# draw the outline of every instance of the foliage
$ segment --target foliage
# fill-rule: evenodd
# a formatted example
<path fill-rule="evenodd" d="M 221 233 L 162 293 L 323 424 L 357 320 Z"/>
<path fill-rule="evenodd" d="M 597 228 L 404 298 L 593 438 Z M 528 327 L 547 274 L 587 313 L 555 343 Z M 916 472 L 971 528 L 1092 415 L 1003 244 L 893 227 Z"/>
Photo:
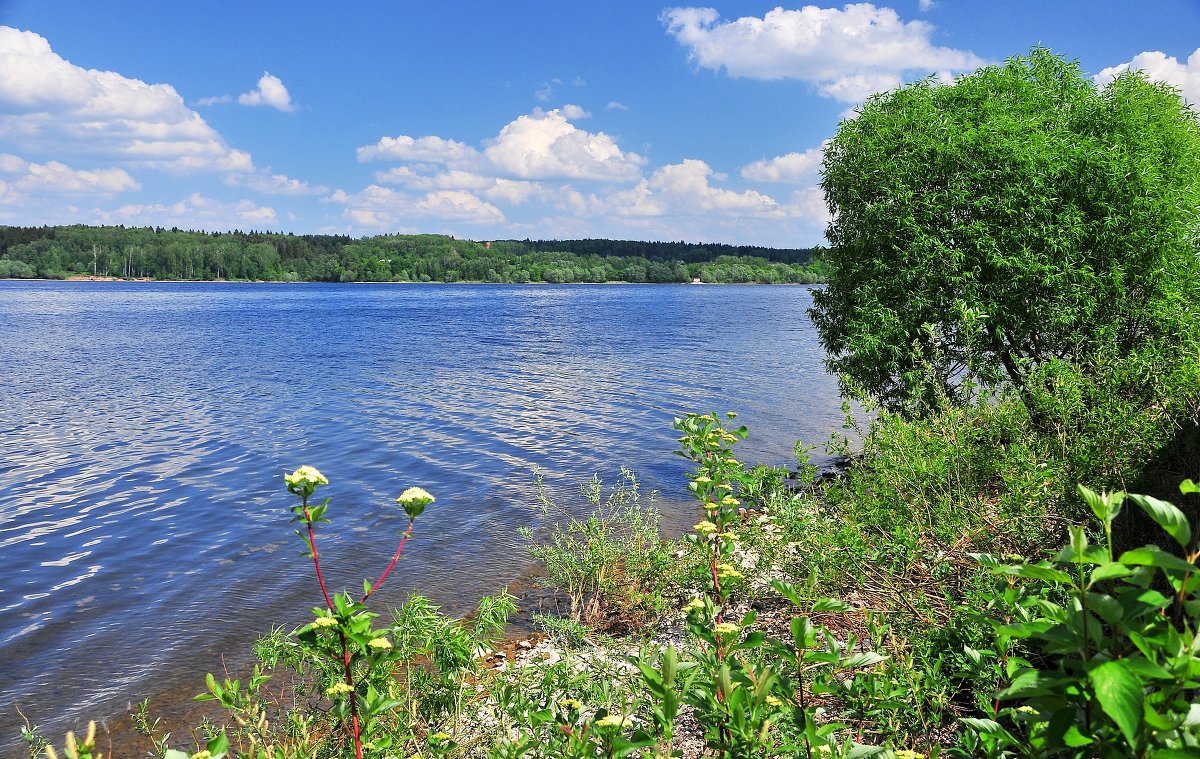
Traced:
<path fill-rule="evenodd" d="M 536 476 L 536 491 L 544 516 L 554 511 L 559 517 L 543 541 L 529 528 L 520 528 L 519 533 L 527 540 L 529 554 L 546 568 L 545 586 L 559 590 L 568 597 L 571 621 L 602 627 L 615 625 L 640 626 L 659 612 L 664 601 L 656 591 L 675 562 L 660 536 L 658 512 L 653 507 L 654 493 L 643 503 L 639 483 L 631 471 L 622 468 L 617 481 L 605 495 L 603 484 L 597 475 L 579 488 L 589 507 L 588 516 L 580 518 L 555 503 L 546 492 L 539 472 Z"/>
<path fill-rule="evenodd" d="M 826 269 L 817 249 L 780 250 L 742 246 L 634 242 L 613 240 L 563 241 L 505 241 L 487 244 L 440 235 L 387 235 L 354 240 L 346 236 L 280 234 L 260 232 L 208 233 L 156 228 L 91 227 L 79 226 L 30 228 L 0 226 L 0 277 L 63 277 L 73 274 L 137 278 L 203 280 L 212 279 L 339 282 L 360 281 L 547 283 L 638 282 L 687 282 L 695 278 L 711 282 L 809 283 L 823 280 Z"/>
<path fill-rule="evenodd" d="M 1194 346 L 1199 329 L 1200 261 L 1196 256 L 1200 217 L 1200 127 L 1195 112 L 1168 86 L 1149 83 L 1139 72 L 1125 73 L 1099 90 L 1072 64 L 1040 48 L 943 85 L 932 78 L 871 98 L 854 119 L 845 120 L 825 152 L 822 184 L 834 218 L 829 227 L 831 278 L 828 288 L 814 294 L 813 320 L 846 391 L 876 399 L 885 409 L 926 412 L 940 394 L 962 403 L 978 386 L 1011 385 L 1030 403 L 1037 372 L 1051 362 L 1064 360 L 1095 376 L 1107 367 L 1095 360 L 1151 352 L 1159 369 Z"/>
<path fill-rule="evenodd" d="M 1002 675 L 1006 685 L 997 695 L 989 718 L 965 721 L 978 737 L 967 744 L 975 755 L 1103 757 L 1190 756 L 1200 752 L 1200 707 L 1192 703 L 1200 681 L 1200 555 L 1191 523 L 1175 505 L 1151 497 L 1115 492 L 1101 495 L 1081 486 L 1080 494 L 1104 528 L 1104 543 L 1092 546 L 1083 527 L 1071 527 L 1069 545 L 1051 562 L 1001 563 L 987 555 L 978 558 L 1002 579 L 994 605 L 1002 617 L 996 624 L 996 650 L 1004 654 Z M 1183 557 L 1150 544 L 1114 556 L 1112 526 L 1126 500 L 1133 500 L 1168 536 Z M 1189 479 L 1180 488 L 1184 494 L 1200 493 L 1200 489 Z"/>

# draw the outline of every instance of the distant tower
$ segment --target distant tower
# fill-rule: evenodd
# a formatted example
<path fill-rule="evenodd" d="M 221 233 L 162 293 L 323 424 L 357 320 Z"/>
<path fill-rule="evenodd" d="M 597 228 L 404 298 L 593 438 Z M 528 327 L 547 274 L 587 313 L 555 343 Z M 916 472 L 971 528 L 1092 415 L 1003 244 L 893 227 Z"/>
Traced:
<path fill-rule="evenodd" d="M 485 244 L 485 248 L 486 250 L 490 250 L 492 245 L 492 241 L 486 241 Z"/>

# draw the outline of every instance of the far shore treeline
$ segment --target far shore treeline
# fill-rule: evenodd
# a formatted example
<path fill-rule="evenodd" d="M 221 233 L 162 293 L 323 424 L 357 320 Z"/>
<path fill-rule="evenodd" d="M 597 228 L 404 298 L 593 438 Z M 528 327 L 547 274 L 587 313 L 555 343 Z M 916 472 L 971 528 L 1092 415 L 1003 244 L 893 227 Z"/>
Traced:
<path fill-rule="evenodd" d="M 64 278 L 81 275 L 126 278 L 175 280 L 321 281 L 551 283 L 625 282 L 800 283 L 824 282 L 827 271 L 821 248 L 787 249 L 676 242 L 641 242 L 597 239 L 562 241 L 501 240 L 484 243 L 431 234 L 374 236 L 357 239 L 336 235 L 302 235 L 256 232 L 201 232 L 175 229 L 71 225 L 34 227 L 0 226 L 0 278 Z"/>

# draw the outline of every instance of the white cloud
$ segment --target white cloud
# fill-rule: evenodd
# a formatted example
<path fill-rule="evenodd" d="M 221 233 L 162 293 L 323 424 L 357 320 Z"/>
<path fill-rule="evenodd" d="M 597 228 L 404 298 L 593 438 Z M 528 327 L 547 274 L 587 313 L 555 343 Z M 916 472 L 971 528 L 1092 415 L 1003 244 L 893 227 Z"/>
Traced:
<path fill-rule="evenodd" d="M 416 138 L 404 135 L 394 137 L 383 137 L 375 145 L 359 147 L 356 153 L 359 162 L 377 160 L 418 161 L 434 163 L 469 164 L 476 162 L 479 156 L 479 152 L 464 143 L 435 136 Z"/>
<path fill-rule="evenodd" d="M 606 110 L 613 110 L 628 111 L 629 109 L 627 106 L 617 101 L 610 101 L 606 106 Z"/>
<path fill-rule="evenodd" d="M 756 161 L 743 167 L 740 172 L 742 177 L 752 181 L 794 183 L 810 182 L 820 170 L 823 154 L 823 146 L 811 148 L 803 152 L 795 152 L 765 160 Z"/>
<path fill-rule="evenodd" d="M 521 179 L 544 179 L 555 178 L 610 181 L 628 181 L 640 176 L 645 159 L 634 153 L 622 151 L 613 138 L 602 132 L 591 133 L 574 127 L 570 120 L 587 118 L 590 114 L 579 106 L 569 104 L 560 109 L 545 111 L 539 108 L 529 115 L 523 115 L 503 127 L 497 136 L 487 141 L 482 152 L 464 143 L 435 136 L 415 138 L 410 136 L 383 137 L 376 144 L 357 148 L 358 161 L 383 160 L 432 163 L 485 175 Z M 415 181 L 416 173 L 411 171 L 380 174 L 379 181 L 405 183 Z"/>
<path fill-rule="evenodd" d="M 124 170 L 117 168 L 93 170 L 77 170 L 57 161 L 49 161 L 43 164 L 28 162 L 18 156 L 0 153 L 0 174 L 11 175 L 5 183 L 5 203 L 10 204 L 24 201 L 28 195 L 49 195 L 54 196 L 75 195 L 111 197 L 116 194 L 140 189 L 140 185 Z"/>
<path fill-rule="evenodd" d="M 296 197 L 322 195 L 329 191 L 327 187 L 318 185 L 314 186 L 300 180 L 294 179 L 282 174 L 272 174 L 267 171 L 256 171 L 251 173 L 230 175 L 225 181 L 229 186 L 242 186 L 265 194 L 289 196 Z"/>
<path fill-rule="evenodd" d="M 670 34 L 689 50 L 689 58 L 701 67 L 716 70 L 724 69 L 730 76 L 769 80 L 792 78 L 813 83 L 820 94 L 846 102 L 860 102 L 873 93 L 898 87 L 907 74 L 945 73 L 975 69 L 986 62 L 971 52 L 933 46 L 930 39 L 934 27 L 922 21 L 903 22 L 895 11 L 868 3 L 848 4 L 842 9 L 806 6 L 798 10 L 772 9 L 761 18 L 747 17 L 725 22 L 714 8 L 670 8 L 659 16 Z"/>
<path fill-rule="evenodd" d="M 109 71 L 87 70 L 74 65 L 54 53 L 46 39 L 34 33 L 0 26 L 0 138 L 26 151 L 81 155 L 104 161 L 127 161 L 132 164 L 179 171 L 248 171 L 253 167 L 249 154 L 231 148 L 198 114 L 186 107 L 178 93 L 168 84 L 150 84 Z"/>
<path fill-rule="evenodd" d="M 465 190 L 436 190 L 420 196 L 394 190 L 376 185 L 371 185 L 356 193 L 347 193 L 341 190 L 335 191 L 328 201 L 345 206 L 344 216 L 356 226 L 385 231 L 395 230 L 404 222 L 411 222 L 414 218 L 435 219 L 478 224 L 499 224 L 505 221 L 504 214 L 494 205 Z"/>
<path fill-rule="evenodd" d="M 920 12 L 924 13 L 929 11 L 936 7 L 936 2 L 933 0 L 919 0 L 918 6 Z"/>
<path fill-rule="evenodd" d="M 286 87 L 279 78 L 265 71 L 255 90 L 239 95 L 237 100 L 240 105 L 255 106 L 265 105 L 284 112 L 291 112 L 297 110 L 297 106 L 292 103 L 290 95 Z"/>
<path fill-rule="evenodd" d="M 1104 69 L 1093 78 L 1098 86 L 1102 86 L 1113 80 L 1118 74 L 1131 70 L 1142 70 L 1150 80 L 1160 81 L 1179 89 L 1187 101 L 1193 104 L 1200 104 L 1200 47 L 1188 58 L 1186 63 L 1180 63 L 1178 59 L 1158 51 L 1142 52 L 1126 63 Z"/>
<path fill-rule="evenodd" d="M 556 109 L 536 115 L 519 117 L 505 126 L 482 152 L 493 168 L 509 176 L 526 179 L 564 178 L 594 180 L 629 180 L 639 176 L 645 159 L 633 153 L 622 151 L 613 138 L 602 132 L 591 133 L 577 128 L 568 121 L 583 111 L 576 106 L 568 106 L 561 110 Z"/>
<path fill-rule="evenodd" d="M 712 186 L 709 179 L 717 178 L 711 167 L 703 161 L 696 159 L 686 159 L 678 164 L 668 164 L 654 171 L 649 179 L 644 179 L 632 188 L 610 194 L 604 201 L 605 211 L 624 216 L 662 216 L 669 213 L 679 216 L 712 215 L 730 215 L 742 217 L 780 218 L 786 215 L 778 202 L 769 196 L 750 190 L 739 192 Z"/>
<path fill-rule="evenodd" d="M 242 229 L 257 227 L 277 221 L 278 215 L 272 207 L 260 206 L 248 200 L 232 202 L 220 201 L 195 192 L 174 204 L 128 204 L 111 211 L 93 210 L 90 215 L 95 223 L 110 224 L 124 224 L 130 226 L 174 226 L 187 229 L 216 230 Z"/>

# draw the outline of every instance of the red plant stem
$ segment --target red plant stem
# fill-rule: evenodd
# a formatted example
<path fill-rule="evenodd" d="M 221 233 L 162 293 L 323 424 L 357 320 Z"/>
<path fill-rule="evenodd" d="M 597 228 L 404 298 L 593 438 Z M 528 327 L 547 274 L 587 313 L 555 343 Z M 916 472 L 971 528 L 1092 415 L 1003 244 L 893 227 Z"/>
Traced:
<path fill-rule="evenodd" d="M 307 528 L 310 547 L 314 563 L 315 572 L 328 609 L 333 612 L 333 604 L 327 590 L 319 562 L 319 556 L 315 542 L 315 536 L 307 501 L 307 496 L 305 496 L 303 502 L 303 511 Z"/>
<path fill-rule="evenodd" d="M 356 753 L 356 759 L 362 759 L 362 750 L 359 720 L 357 712 L 357 700 L 355 692 L 352 690 L 350 694 L 350 702 Z M 339 628 L 338 632 L 342 647 L 344 671 L 346 684 L 353 688 L 355 685 L 353 681 L 348 647 L 344 632 Z"/>
<path fill-rule="evenodd" d="M 403 549 L 412 532 L 414 521 L 410 519 L 410 523 L 401 540 L 391 562 L 376 582 L 372 585 L 368 591 L 363 597 L 361 602 L 365 602 L 375 591 L 382 583 L 395 566 L 399 559 Z"/>
<path fill-rule="evenodd" d="M 338 633 L 342 649 L 345 681 L 347 685 L 351 687 L 350 702 L 356 753 L 356 759 L 362 759 L 362 751 L 359 720 L 357 712 L 357 700 L 353 690 L 355 686 L 353 679 L 348 645 L 343 631 L 339 628 Z M 328 609 L 332 612 L 334 607 L 326 586 L 320 566 L 319 555 L 315 541 L 315 535 L 307 502 L 307 495 L 303 499 L 303 511 L 307 528 L 310 547 L 314 563 L 315 572 Z"/>

